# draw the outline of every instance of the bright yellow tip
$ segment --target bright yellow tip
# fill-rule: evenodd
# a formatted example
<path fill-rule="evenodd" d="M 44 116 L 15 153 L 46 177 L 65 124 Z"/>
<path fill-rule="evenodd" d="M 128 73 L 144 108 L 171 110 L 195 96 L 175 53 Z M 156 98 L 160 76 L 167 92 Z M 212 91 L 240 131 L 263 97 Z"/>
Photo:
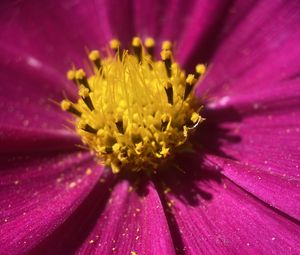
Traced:
<path fill-rule="evenodd" d="M 170 59 L 172 55 L 171 51 L 164 50 L 162 51 L 161 52 L 161 56 L 162 60 Z"/>
<path fill-rule="evenodd" d="M 112 39 L 110 42 L 110 45 L 111 49 L 115 50 L 119 48 L 120 48 L 121 44 L 120 41 L 116 39 Z"/>
<path fill-rule="evenodd" d="M 197 123 L 200 117 L 200 115 L 198 113 L 194 112 L 193 112 L 191 118 L 190 117 L 191 120 L 194 124 Z"/>
<path fill-rule="evenodd" d="M 67 79 L 70 80 L 74 80 L 75 78 L 76 71 L 74 70 L 69 70 L 67 73 Z"/>
<path fill-rule="evenodd" d="M 195 69 L 197 70 L 195 71 L 201 75 L 205 73 L 206 71 L 206 66 L 203 64 L 198 64 Z"/>
<path fill-rule="evenodd" d="M 196 83 L 196 78 L 195 80 L 194 75 L 190 74 L 189 74 L 186 80 L 187 83 L 191 85 L 192 85 Z"/>
<path fill-rule="evenodd" d="M 94 60 L 100 59 L 100 52 L 98 50 L 94 50 L 89 53 L 89 59 L 92 61 L 96 61 Z"/>
<path fill-rule="evenodd" d="M 71 70 L 69 76 L 71 80 L 76 79 L 79 85 L 78 90 L 79 98 L 75 104 L 65 99 L 61 103 L 61 108 L 71 113 L 75 116 L 76 131 L 81 137 L 84 144 L 99 157 L 106 166 L 110 166 L 115 175 L 124 170 L 136 171 L 147 170 L 157 170 L 163 164 L 168 161 L 171 157 L 189 137 L 190 130 L 196 127 L 202 120 L 198 112 L 199 107 L 193 93 L 193 88 L 197 81 L 196 74 L 187 76 L 178 63 L 174 62 L 170 42 L 165 42 L 161 55 L 162 60 L 155 60 L 151 53 L 154 48 L 154 42 L 153 38 L 147 38 L 145 42 L 146 52 L 140 38 L 136 37 L 132 41 L 133 50 L 129 51 L 122 51 L 122 58 L 116 58 L 110 54 L 100 60 L 100 52 L 95 50 L 90 52 L 89 57 L 94 66 L 94 74 L 88 77 L 83 69 Z M 110 42 L 111 49 L 118 50 L 121 43 L 115 39 Z M 92 171 L 86 171 L 88 176 Z"/>
<path fill-rule="evenodd" d="M 83 69 L 78 69 L 75 74 L 77 80 L 78 79 L 79 80 L 85 78 L 86 76 L 86 75 Z"/>
<path fill-rule="evenodd" d="M 162 46 L 162 50 L 172 50 L 172 43 L 170 41 L 166 40 L 167 41 L 163 41 Z"/>
<path fill-rule="evenodd" d="M 68 100 L 63 100 L 61 103 L 61 109 L 65 111 L 66 111 L 70 108 L 71 104 Z"/>
<path fill-rule="evenodd" d="M 134 37 L 132 40 L 132 46 L 137 47 L 141 46 L 141 39 L 138 37 Z"/>
<path fill-rule="evenodd" d="M 149 48 L 153 48 L 155 46 L 155 42 L 153 38 L 149 37 L 145 39 L 145 43 L 144 41 L 146 47 Z"/>
<path fill-rule="evenodd" d="M 89 90 L 86 88 L 82 86 L 80 86 L 79 93 L 78 93 L 81 97 L 85 97 L 84 98 L 89 96 Z"/>

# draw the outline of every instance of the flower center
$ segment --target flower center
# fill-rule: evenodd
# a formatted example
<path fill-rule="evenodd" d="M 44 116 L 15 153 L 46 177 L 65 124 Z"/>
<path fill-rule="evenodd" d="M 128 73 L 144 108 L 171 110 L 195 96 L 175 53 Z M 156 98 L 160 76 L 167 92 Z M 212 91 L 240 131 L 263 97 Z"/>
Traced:
<path fill-rule="evenodd" d="M 173 59 L 172 46 L 168 40 L 162 43 L 161 60 L 155 60 L 153 55 L 155 43 L 152 38 L 147 38 L 143 44 L 140 38 L 136 37 L 132 39 L 132 54 L 128 51 L 122 50 L 118 40 L 112 40 L 105 58 L 101 59 L 99 51 L 93 50 L 88 54 L 93 67 L 93 72 L 88 78 L 83 69 L 72 69 L 67 74 L 68 79 L 73 81 L 78 87 L 79 100 L 75 103 L 65 99 L 61 103 L 61 108 L 75 115 L 75 124 L 77 133 L 81 136 L 82 140 L 107 166 L 111 166 L 113 172 L 117 173 L 123 169 L 129 169 L 133 171 L 139 171 L 145 169 L 157 169 L 171 157 L 186 141 L 189 134 L 202 120 L 199 114 L 200 108 L 194 97 L 193 89 L 198 79 L 205 71 L 205 65 L 197 65 L 195 73 L 187 75 Z"/>

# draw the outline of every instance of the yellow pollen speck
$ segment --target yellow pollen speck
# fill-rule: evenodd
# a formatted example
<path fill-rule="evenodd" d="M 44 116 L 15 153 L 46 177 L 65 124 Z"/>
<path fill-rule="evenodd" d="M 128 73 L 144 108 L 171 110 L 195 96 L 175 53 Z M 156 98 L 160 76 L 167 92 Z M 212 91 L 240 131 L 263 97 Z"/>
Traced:
<path fill-rule="evenodd" d="M 153 52 L 155 44 L 154 38 L 146 38 L 144 45 L 139 37 L 134 37 L 132 41 L 132 51 L 120 50 L 121 42 L 115 39 L 110 41 L 111 50 L 104 58 L 98 50 L 91 51 L 88 56 L 94 67 L 94 73 L 88 77 L 83 69 L 72 69 L 67 74 L 67 78 L 77 82 L 79 98 L 77 102 L 72 102 L 64 99 L 61 103 L 62 109 L 71 113 L 75 116 L 75 125 L 77 133 L 81 136 L 82 140 L 104 164 L 111 167 L 112 171 L 116 174 L 125 169 L 136 171 L 152 168 L 154 173 L 188 138 L 191 129 L 195 128 L 202 119 L 198 110 L 200 106 L 194 96 L 193 91 L 198 79 L 206 70 L 204 65 L 197 65 L 195 74 L 186 75 L 178 63 L 173 60 L 172 43 L 165 40 L 162 45 L 161 60 L 155 60 Z M 85 174 L 90 175 L 93 170 L 87 169 Z M 70 187 L 77 185 L 71 183 Z"/>
<path fill-rule="evenodd" d="M 131 251 L 130 255 L 138 255 L 136 252 L 132 251 Z"/>
<path fill-rule="evenodd" d="M 86 175 L 91 175 L 92 173 L 92 172 L 91 168 L 87 168 L 89 169 L 86 169 Z"/>
<path fill-rule="evenodd" d="M 69 184 L 69 188 L 74 188 L 76 186 L 76 182 L 72 182 Z"/>
<path fill-rule="evenodd" d="M 164 194 L 168 194 L 171 190 L 168 186 L 164 191 Z"/>

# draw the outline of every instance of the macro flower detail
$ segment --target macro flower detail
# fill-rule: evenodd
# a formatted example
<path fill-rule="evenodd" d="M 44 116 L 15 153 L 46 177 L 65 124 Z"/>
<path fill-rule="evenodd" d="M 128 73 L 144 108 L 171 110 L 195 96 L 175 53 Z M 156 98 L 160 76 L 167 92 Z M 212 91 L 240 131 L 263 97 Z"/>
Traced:
<path fill-rule="evenodd" d="M 198 64 L 194 74 L 185 75 L 185 73 L 174 60 L 172 54 L 172 46 L 170 41 L 162 42 L 161 61 L 155 61 L 153 54 L 155 42 L 152 38 L 146 38 L 144 47 L 140 38 L 136 37 L 132 40 L 133 55 L 121 49 L 119 40 L 111 40 L 110 45 L 113 53 L 102 60 L 99 51 L 94 50 L 89 53 L 89 57 L 92 63 L 94 71 L 91 76 L 87 77 L 83 69 L 71 70 L 67 73 L 67 78 L 77 84 L 80 98 L 76 104 L 64 99 L 61 104 L 62 109 L 68 111 L 77 117 L 76 124 L 77 133 L 82 137 L 83 142 L 101 158 L 104 158 L 105 165 L 110 166 L 114 173 L 118 173 L 123 167 L 131 171 L 138 171 L 142 170 L 155 171 L 164 163 L 175 150 L 186 142 L 188 136 L 198 125 L 203 120 L 199 114 L 201 107 L 194 96 L 193 89 L 197 81 L 205 72 L 205 65 Z"/>
<path fill-rule="evenodd" d="M 177 254 L 182 255 L 272 254 L 287 255 L 300 254 L 300 170 L 300 84 L 299 80 L 300 46 L 300 4 L 299 0 L 249 1 L 172 0 L 168 1 L 148 0 L 124 0 L 4 1 L 0 5 L 0 254 L 11 255 L 27 254 L 40 255 L 66 254 L 127 255 Z M 153 147 L 128 136 L 131 131 L 144 132 L 145 126 L 159 133 L 148 138 L 155 139 Z M 145 149 L 153 148 L 147 161 L 147 170 L 142 170 L 140 162 L 133 162 L 121 147 L 126 144 L 140 160 L 145 159 Z M 187 103 L 183 119 L 173 124 L 176 114 L 176 102 Z M 149 90 L 145 99 L 149 107 L 143 110 L 141 102 L 146 92 L 140 89 L 144 82 Z M 121 100 L 125 81 L 129 89 L 129 99 Z M 119 143 L 98 139 L 108 133 Z M 134 111 L 151 116 L 137 121 Z M 156 93 L 160 95 L 156 106 L 150 102 Z M 123 162 L 121 167 L 111 167 L 110 161 Z M 127 126 L 138 123 L 143 129 Z M 104 93 L 109 88 L 115 88 L 114 92 Z M 151 78 L 157 90 L 148 83 Z M 98 110 L 106 104 L 107 111 Z M 104 122 L 95 115 L 109 119 Z M 151 112 L 160 110 L 157 116 Z M 178 147 L 171 142 L 182 143 Z"/>

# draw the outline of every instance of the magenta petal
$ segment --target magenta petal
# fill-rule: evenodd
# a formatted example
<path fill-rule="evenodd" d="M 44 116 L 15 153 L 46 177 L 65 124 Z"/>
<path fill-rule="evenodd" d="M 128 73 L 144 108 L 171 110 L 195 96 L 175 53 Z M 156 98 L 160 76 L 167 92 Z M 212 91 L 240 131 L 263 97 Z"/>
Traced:
<path fill-rule="evenodd" d="M 293 174 L 285 173 L 281 173 L 275 170 L 271 167 L 272 163 L 265 161 L 262 167 L 251 165 L 245 162 L 241 163 L 231 160 L 226 160 L 212 157 L 208 157 L 211 162 L 213 162 L 221 168 L 224 175 L 225 175 L 240 186 L 271 206 L 276 208 L 290 216 L 300 220 L 300 206 L 298 202 L 300 199 L 300 184 L 299 171 L 297 171 Z"/>
<path fill-rule="evenodd" d="M 199 201 L 198 205 L 190 205 L 172 195 L 172 190 L 168 196 L 172 203 L 172 210 L 182 237 L 182 248 L 186 254 L 288 254 L 298 254 L 300 250 L 298 245 L 299 241 L 299 227 L 297 223 L 258 200 L 225 178 L 223 183 L 219 184 L 211 181 L 198 183 L 198 187 L 211 195 L 211 199 L 204 199 L 198 194 Z M 179 190 L 180 184 L 177 185 Z"/>
<path fill-rule="evenodd" d="M 117 184 L 113 191 L 104 211 L 99 218 L 93 230 L 82 247 L 78 252 L 85 253 L 94 252 L 98 254 L 108 254 L 114 251 L 118 254 L 130 254 L 131 251 L 134 251 L 138 254 L 175 254 L 172 242 L 164 212 L 158 195 L 153 186 L 148 184 L 146 197 L 141 197 L 135 192 L 130 191 L 130 187 L 128 182 L 123 182 Z M 94 240 L 96 242 L 91 245 L 90 240 Z"/>
<path fill-rule="evenodd" d="M 254 93 L 258 93 L 261 89 L 271 91 L 274 83 L 283 80 L 287 80 L 299 76 L 299 69 L 294 63 L 300 62 L 300 51 L 298 44 L 300 37 L 300 10 L 298 1 L 285 1 L 287 2 L 273 1 L 272 3 L 261 1 L 254 5 L 253 8 L 249 8 L 249 13 L 243 19 L 239 19 L 237 24 L 229 20 L 224 26 L 220 44 L 209 63 L 210 69 L 205 79 L 199 88 L 199 94 L 206 94 L 219 97 L 228 96 L 233 99 L 245 95 L 251 96 Z M 232 19 L 239 16 L 239 9 L 233 9 L 231 13 Z"/>
<path fill-rule="evenodd" d="M 273 90 L 269 92 L 262 90 L 256 94 L 251 95 L 253 102 L 248 99 L 249 95 L 246 95 L 238 101 L 233 102 L 229 99 L 220 101 L 224 112 L 226 108 L 235 107 L 236 111 L 240 117 L 240 121 L 234 122 L 221 123 L 222 127 L 232 131 L 232 135 L 239 138 L 239 141 L 233 142 L 229 139 L 224 139 L 220 148 L 223 154 L 213 153 L 207 152 L 206 156 L 218 165 L 223 169 L 223 174 L 248 191 L 262 200 L 291 216 L 300 219 L 299 195 L 300 167 L 299 155 L 300 151 L 300 140 L 298 139 L 300 132 L 300 102 L 299 85 L 297 81 L 283 82 L 273 85 Z M 207 123 L 220 120 L 220 116 L 216 115 L 207 115 Z M 234 114 L 224 116 L 221 118 L 229 120 Z M 217 154 L 217 158 L 207 154 Z M 217 112 L 217 107 L 210 112 Z M 202 135 L 207 136 L 206 131 Z"/>
<path fill-rule="evenodd" d="M 62 154 L 60 155 L 47 153 L 49 154 L 37 156 L 33 158 L 29 156 L 5 158 L 1 158 L 0 187 L 0 205 L 1 209 L 0 216 L 0 242 L 1 252 L 5 254 L 24 254 L 50 234 L 79 206 L 82 201 L 88 194 L 99 177 L 102 171 L 101 167 L 95 167 L 95 163 L 91 159 L 90 154 Z M 86 168 L 91 167 L 92 173 L 86 174 Z"/>
<path fill-rule="evenodd" d="M 0 152 L 2 155 L 13 154 L 13 155 L 20 154 L 28 154 L 36 152 L 42 152 L 51 151 L 60 152 L 58 151 L 66 152 L 72 150 L 79 150 L 78 144 L 81 144 L 80 138 L 75 134 L 68 131 L 60 130 L 55 131 L 46 129 L 35 129 L 23 127 L 18 128 L 10 126 L 4 125 L 0 125 Z"/>
<path fill-rule="evenodd" d="M 110 32 L 106 22 L 105 14 L 103 14 L 103 6 L 93 1 L 77 1 L 69 0 L 61 2 L 59 1 L 43 1 L 31 0 L 23 2 L 11 2 L 7 1 L 1 4 L 1 10 L 0 35 L 2 43 L 6 45 L 11 45 L 21 51 L 58 70 L 63 73 L 70 67 L 72 63 L 82 65 L 86 57 L 86 52 L 84 47 L 93 48 L 103 47 L 105 42 L 110 39 Z"/>
<path fill-rule="evenodd" d="M 62 231 L 58 232 L 51 240 L 47 241 L 37 250 L 37 254 L 51 254 L 56 253 L 67 254 L 75 252 L 78 254 L 129 254 L 132 252 L 139 254 L 176 254 L 169 231 L 168 226 L 159 196 L 151 184 L 147 186 L 147 190 L 145 196 L 141 196 L 136 193 L 127 181 L 118 181 L 113 188 L 107 179 L 101 178 L 98 184 L 99 188 L 94 191 L 93 197 L 89 197 L 85 208 L 78 217 L 69 222 Z M 101 187 L 106 187 L 106 190 Z"/>
<path fill-rule="evenodd" d="M 63 98 L 63 90 L 72 96 L 73 88 L 72 84 L 67 83 L 63 73 L 59 72 L 53 68 L 48 66 L 46 62 L 41 62 L 32 56 L 22 52 L 16 51 L 8 47 L 4 48 L 0 46 L 0 66 L 3 71 L 0 75 L 2 92 L 0 95 L 0 122 L 8 126 L 39 129 L 65 129 L 66 120 L 68 115 L 61 110 L 59 105 L 53 102 L 60 102 Z"/>
<path fill-rule="evenodd" d="M 209 58 L 214 51 L 220 41 L 220 32 L 228 22 L 228 17 L 232 8 L 234 8 L 234 1 L 219 1 L 214 2 L 207 0 L 200 1 L 195 1 L 186 12 L 186 18 L 182 22 L 185 26 L 178 29 L 176 25 L 172 25 L 172 22 L 177 20 L 177 16 L 182 16 L 182 9 L 186 10 L 186 1 L 178 1 L 183 5 L 178 8 L 179 12 L 174 15 L 170 21 L 170 25 L 166 28 L 173 33 L 171 38 L 175 41 L 178 50 L 176 55 L 180 63 L 193 69 L 195 65 L 201 62 L 207 62 Z M 251 1 L 246 1 L 239 8 L 239 12 L 243 12 L 251 3 Z M 179 38 L 178 37 L 178 31 L 182 31 Z"/>

